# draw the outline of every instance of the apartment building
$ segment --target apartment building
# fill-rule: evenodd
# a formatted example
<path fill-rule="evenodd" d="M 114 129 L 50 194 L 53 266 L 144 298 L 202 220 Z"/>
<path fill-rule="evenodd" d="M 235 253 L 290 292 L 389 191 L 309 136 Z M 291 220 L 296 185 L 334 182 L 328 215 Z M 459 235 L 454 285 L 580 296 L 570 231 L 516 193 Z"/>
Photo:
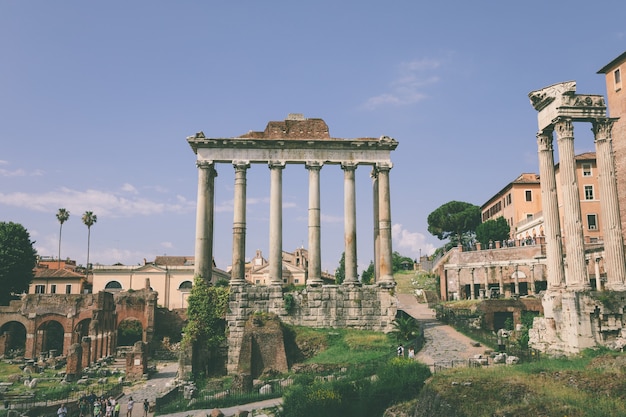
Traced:
<path fill-rule="evenodd" d="M 625 239 L 626 237 L 626 93 L 622 87 L 626 87 L 622 80 L 626 73 L 626 51 L 599 70 L 597 74 L 604 74 L 605 76 L 607 105 L 610 118 L 617 118 L 613 126 L 612 133 L 612 142 L 615 158 L 616 174 L 618 189 L 618 195 L 622 232 Z"/>

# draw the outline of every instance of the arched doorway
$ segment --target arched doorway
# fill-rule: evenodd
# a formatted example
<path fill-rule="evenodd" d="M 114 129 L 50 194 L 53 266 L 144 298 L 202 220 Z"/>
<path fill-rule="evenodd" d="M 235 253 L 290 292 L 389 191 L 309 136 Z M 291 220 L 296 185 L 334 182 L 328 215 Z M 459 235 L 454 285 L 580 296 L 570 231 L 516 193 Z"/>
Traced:
<path fill-rule="evenodd" d="M 10 358 L 18 356 L 23 356 L 25 352 L 26 336 L 26 328 L 21 322 L 11 321 L 4 324 L 0 329 L 0 353 L 4 355 L 5 358 Z"/>
<path fill-rule="evenodd" d="M 133 319 L 125 319 L 118 325 L 117 334 L 117 346 L 132 346 L 138 341 L 143 341 L 143 328 L 142 324 L 139 320 Z"/>
<path fill-rule="evenodd" d="M 64 328 L 60 323 L 54 320 L 51 320 L 44 323 L 39 327 L 38 332 L 41 338 L 41 352 L 56 352 L 56 354 L 62 354 L 64 345 Z"/>

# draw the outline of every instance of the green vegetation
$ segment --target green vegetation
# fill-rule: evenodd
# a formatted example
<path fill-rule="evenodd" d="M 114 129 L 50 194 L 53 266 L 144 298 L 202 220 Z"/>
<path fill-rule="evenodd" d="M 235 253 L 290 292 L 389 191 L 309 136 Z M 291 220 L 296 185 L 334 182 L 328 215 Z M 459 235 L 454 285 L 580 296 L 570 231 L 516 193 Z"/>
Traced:
<path fill-rule="evenodd" d="M 209 286 L 203 278 L 196 277 L 188 301 L 188 323 L 185 327 L 184 332 L 183 344 L 202 341 L 202 344 L 210 348 L 214 348 L 220 345 L 225 339 L 225 315 L 227 310 L 229 293 L 229 288 L 220 286 Z"/>
<path fill-rule="evenodd" d="M 37 253 L 33 246 L 35 242 L 30 240 L 30 236 L 27 230 L 20 224 L 9 222 L 0 222 L 0 305 L 8 305 L 10 300 L 23 292 L 27 292 L 34 275 L 33 270 L 36 264 Z"/>
<path fill-rule="evenodd" d="M 488 249 L 490 240 L 492 243 L 495 249 L 495 242 L 504 240 L 509 238 L 510 234 L 510 227 L 506 220 L 502 215 L 496 219 L 490 219 L 480 224 L 476 228 L 476 239 L 482 244 L 484 249 Z"/>
<path fill-rule="evenodd" d="M 367 374 L 352 373 L 337 379 L 325 380 L 317 379 L 304 384 L 296 384 L 287 390 L 283 397 L 283 409 L 279 416 L 283 417 L 306 417 L 310 416 L 345 417 L 355 416 L 364 417 L 380 417 L 390 405 L 416 397 L 420 391 L 426 379 L 431 375 L 427 366 L 412 360 L 401 358 L 393 358 L 380 365 L 376 370 L 374 377 Z"/>
<path fill-rule="evenodd" d="M 428 230 L 431 234 L 441 240 L 450 238 L 450 244 L 453 246 L 460 244 L 467 244 L 472 241 L 477 227 L 481 222 L 481 216 L 480 207 L 474 205 L 470 203 L 455 201 L 450 201 L 430 213 L 427 218 Z"/>
<path fill-rule="evenodd" d="M 512 366 L 496 366 L 480 368 L 458 368 L 435 374 L 425 389 L 417 405 L 418 413 L 415 417 L 428 415 L 485 417 L 489 416 L 602 417 L 622 416 L 626 414 L 626 358 L 624 354 L 609 353 L 600 350 L 586 352 L 578 357 L 567 359 L 552 359 Z"/>

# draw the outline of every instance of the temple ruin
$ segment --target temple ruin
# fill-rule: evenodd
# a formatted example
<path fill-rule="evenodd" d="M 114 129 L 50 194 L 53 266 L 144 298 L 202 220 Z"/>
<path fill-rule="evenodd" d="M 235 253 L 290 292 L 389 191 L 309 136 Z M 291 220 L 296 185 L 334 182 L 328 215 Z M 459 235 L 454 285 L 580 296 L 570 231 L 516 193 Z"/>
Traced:
<path fill-rule="evenodd" d="M 274 313 L 284 322 L 314 327 L 347 327 L 387 331 L 395 318 L 397 307 L 393 291 L 395 284 L 392 273 L 391 206 L 389 176 L 392 165 L 389 155 L 399 143 L 391 137 L 343 139 L 330 137 L 328 126 L 322 119 L 309 119 L 300 114 L 290 114 L 285 121 L 270 121 L 264 131 L 252 132 L 234 138 L 208 138 L 201 132 L 186 139 L 197 156 L 198 178 L 195 259 L 195 275 L 210 281 L 213 250 L 214 182 L 217 175 L 215 166 L 220 163 L 231 164 L 235 171 L 232 264 L 230 287 L 230 302 L 227 320 L 229 338 L 228 373 L 237 373 L 241 369 L 240 357 L 245 324 L 251 314 Z M 309 260 L 305 290 L 293 296 L 294 306 L 287 311 L 282 292 L 282 173 L 287 164 L 302 164 L 308 172 L 308 244 Z M 246 170 L 254 163 L 268 165 L 270 181 L 269 286 L 248 285 L 245 279 L 246 197 Z M 344 208 L 345 279 L 342 285 L 323 285 L 321 278 L 321 247 L 320 172 L 324 165 L 340 165 L 343 172 Z M 375 285 L 361 285 L 357 276 L 355 170 L 361 166 L 371 166 L 372 194 L 374 211 L 373 230 Z M 244 368 L 254 369 L 254 364 L 248 364 Z"/>
<path fill-rule="evenodd" d="M 538 112 L 539 129 L 537 137 L 546 247 L 547 289 L 543 297 L 544 317 L 536 318 L 530 333 L 531 345 L 545 352 L 576 353 L 583 349 L 600 345 L 615 347 L 623 346 L 626 342 L 626 326 L 623 313 L 626 305 L 626 263 L 622 235 L 611 131 L 616 119 L 607 117 L 606 108 L 603 96 L 576 94 L 576 82 L 570 81 L 549 86 L 529 94 L 530 102 Z M 593 259 L 602 258 L 607 279 L 604 291 L 591 291 L 586 261 L 590 249 L 586 248 L 583 238 L 583 223 L 581 217 L 580 188 L 575 175 L 574 136 L 574 122 L 591 122 L 596 150 L 601 208 L 600 218 L 604 231 L 602 252 L 594 249 Z M 557 198 L 553 141 L 553 133 L 557 134 L 562 201 Z M 559 214 L 563 217 L 563 231 L 560 223 Z"/>

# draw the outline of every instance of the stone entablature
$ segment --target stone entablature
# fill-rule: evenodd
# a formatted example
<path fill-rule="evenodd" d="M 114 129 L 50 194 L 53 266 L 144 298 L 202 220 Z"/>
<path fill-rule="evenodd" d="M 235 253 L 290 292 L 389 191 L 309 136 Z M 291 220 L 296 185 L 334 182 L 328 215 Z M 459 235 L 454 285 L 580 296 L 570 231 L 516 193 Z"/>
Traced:
<path fill-rule="evenodd" d="M 291 293 L 296 303 L 291 311 L 286 311 L 281 287 L 273 286 L 231 286 L 230 293 L 229 312 L 226 317 L 229 335 L 228 340 L 229 351 L 227 369 L 230 374 L 237 373 L 246 322 L 252 314 L 269 313 L 275 314 L 284 322 L 288 324 L 319 328 L 348 328 L 389 332 L 392 328 L 392 323 L 396 316 L 397 308 L 397 300 L 392 290 L 376 286 L 362 286 L 328 285 L 318 287 L 309 287 L 301 292 Z"/>

